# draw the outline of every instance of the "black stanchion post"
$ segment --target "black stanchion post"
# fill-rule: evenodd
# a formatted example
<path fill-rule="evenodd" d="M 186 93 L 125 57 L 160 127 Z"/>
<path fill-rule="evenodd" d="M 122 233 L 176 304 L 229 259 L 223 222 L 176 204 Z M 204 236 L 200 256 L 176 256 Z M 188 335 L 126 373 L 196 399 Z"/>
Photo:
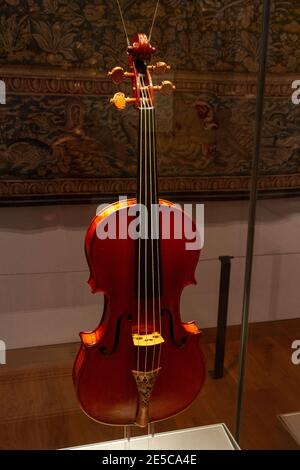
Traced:
<path fill-rule="evenodd" d="M 214 379 L 218 379 L 223 377 L 224 373 L 224 361 L 225 351 L 228 308 L 229 289 L 230 283 L 231 262 L 232 256 L 220 256 L 219 259 L 221 263 L 220 285 L 219 292 L 218 319 L 217 327 L 216 344 L 215 355 L 214 370 L 210 372 Z"/>

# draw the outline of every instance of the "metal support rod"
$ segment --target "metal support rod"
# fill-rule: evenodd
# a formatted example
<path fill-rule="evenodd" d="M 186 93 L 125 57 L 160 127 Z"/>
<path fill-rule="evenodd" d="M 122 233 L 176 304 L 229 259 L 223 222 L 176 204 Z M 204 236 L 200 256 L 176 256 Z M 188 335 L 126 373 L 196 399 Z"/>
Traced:
<path fill-rule="evenodd" d="M 131 430 L 130 426 L 126 426 L 125 424 L 124 429 L 124 433 L 125 447 L 128 451 L 130 448 L 130 442 L 131 434 Z"/>
<path fill-rule="evenodd" d="M 260 155 L 261 137 L 263 122 L 264 98 L 265 80 L 268 46 L 269 27 L 270 17 L 270 8 L 271 0 L 264 0 L 263 5 L 262 30 L 260 45 L 260 51 L 258 81 L 257 89 L 256 112 L 255 144 L 252 165 L 251 187 L 250 194 L 247 242 L 246 261 L 244 280 L 243 307 L 242 317 L 241 336 L 239 363 L 238 388 L 237 395 L 236 409 L 235 438 L 238 443 L 240 439 L 241 422 L 245 376 L 246 358 L 248 342 L 248 336 L 249 324 L 248 326 L 251 285 L 255 228 L 256 208 L 258 185 L 259 163 Z"/>
<path fill-rule="evenodd" d="M 155 423 L 151 422 L 152 423 L 148 423 L 148 437 L 152 437 L 153 438 L 155 434 Z"/>
<path fill-rule="evenodd" d="M 211 373 L 212 378 L 217 379 L 222 378 L 224 374 L 224 361 L 225 351 L 228 308 L 229 289 L 230 283 L 231 262 L 232 256 L 220 256 L 219 259 L 221 263 L 220 285 L 219 290 L 218 318 L 217 325 L 217 332 L 216 341 L 215 356 L 214 369 Z"/>

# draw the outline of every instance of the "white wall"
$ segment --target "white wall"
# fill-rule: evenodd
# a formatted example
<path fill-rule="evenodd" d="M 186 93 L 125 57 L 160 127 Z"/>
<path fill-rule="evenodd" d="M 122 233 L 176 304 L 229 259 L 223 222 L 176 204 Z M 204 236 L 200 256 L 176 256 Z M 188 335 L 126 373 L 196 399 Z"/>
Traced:
<path fill-rule="evenodd" d="M 8 348 L 14 348 L 74 341 L 78 340 L 78 331 L 92 329 L 98 324 L 102 309 L 102 298 L 98 295 L 92 295 L 86 283 L 88 272 L 83 249 L 86 228 L 95 211 L 96 206 L 82 205 L 0 208 L 0 339 L 5 340 Z M 300 198 L 260 201 L 258 207 L 251 309 L 251 321 L 261 321 L 299 317 L 300 301 L 300 210 Z M 236 257 L 232 262 L 232 277 L 229 304 L 229 324 L 240 323 L 241 316 L 248 206 L 247 202 L 231 202 L 210 202 L 205 204 L 205 245 L 197 271 L 198 285 L 187 287 L 182 299 L 182 315 L 184 320 L 195 319 L 201 328 L 216 325 L 220 266 L 219 255 L 230 255 Z"/>

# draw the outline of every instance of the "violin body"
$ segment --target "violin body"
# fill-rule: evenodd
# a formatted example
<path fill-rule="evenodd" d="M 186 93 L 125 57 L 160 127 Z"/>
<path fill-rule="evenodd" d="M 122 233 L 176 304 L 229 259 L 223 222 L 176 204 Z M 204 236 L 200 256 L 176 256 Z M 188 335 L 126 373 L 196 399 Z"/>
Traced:
<path fill-rule="evenodd" d="M 102 240 L 97 237 L 97 225 L 109 223 L 108 218 L 114 217 L 117 222 L 121 211 L 127 211 L 129 206 L 135 204 L 135 200 L 128 200 L 126 204 L 115 203 L 94 218 L 88 230 L 86 238 L 86 254 L 91 273 L 89 283 L 93 292 L 102 292 L 105 297 L 105 306 L 101 322 L 94 332 L 80 334 L 82 343 L 74 365 L 73 377 L 78 399 L 86 414 L 97 421 L 113 425 L 126 425 L 137 424 L 141 425 L 167 418 L 183 410 L 193 402 L 202 387 L 205 376 L 205 364 L 200 345 L 200 331 L 194 322 L 183 323 L 180 318 L 180 299 L 182 291 L 187 285 L 195 283 L 194 273 L 201 250 L 186 250 L 186 238 L 161 240 L 161 256 L 163 293 L 161 297 L 161 322 L 164 341 L 161 354 L 160 369 L 148 404 L 147 422 L 137 422 L 140 402 L 137 386 L 132 373 L 136 363 L 136 349 L 132 340 L 132 331 L 137 323 L 136 268 L 137 242 L 131 239 L 108 239 Z M 170 204 L 165 202 L 161 212 L 162 219 Z M 183 214 L 183 221 L 188 215 Z M 180 211 L 179 207 L 173 210 Z"/>
<path fill-rule="evenodd" d="M 168 96 L 176 87 L 166 79 L 159 87 L 152 84 L 151 72 L 165 73 L 170 67 L 160 61 L 154 66 L 148 64 L 155 49 L 144 34 L 137 34 L 128 48 L 130 71 L 125 73 L 122 67 L 115 67 L 109 74 L 116 85 L 126 78 L 131 80 L 134 97 L 128 98 L 120 91 L 110 101 L 120 110 L 130 103 L 135 105 L 139 113 L 139 138 L 136 199 L 123 199 L 105 208 L 92 220 L 86 235 L 85 250 L 90 272 L 89 283 L 93 293 L 102 293 L 105 298 L 104 310 L 100 324 L 94 331 L 80 333 L 81 346 L 74 365 L 73 379 L 79 403 L 87 415 L 97 421 L 112 425 L 136 425 L 144 427 L 149 423 L 167 418 L 180 412 L 192 403 L 203 386 L 205 375 L 205 365 L 200 343 L 200 331 L 194 322 L 183 323 L 180 316 L 180 300 L 183 289 L 196 281 L 194 275 L 200 254 L 199 233 L 191 217 L 173 203 L 159 199 L 156 156 L 154 92 L 159 91 Z"/>

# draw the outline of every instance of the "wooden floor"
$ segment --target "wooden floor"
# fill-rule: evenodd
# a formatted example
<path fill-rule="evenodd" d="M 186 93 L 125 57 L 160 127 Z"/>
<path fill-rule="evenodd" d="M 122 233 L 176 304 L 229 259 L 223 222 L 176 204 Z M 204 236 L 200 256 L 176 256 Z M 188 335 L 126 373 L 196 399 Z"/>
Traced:
<path fill-rule="evenodd" d="M 71 379 L 72 364 L 78 347 L 77 343 L 44 347 L 10 351 L 7 355 L 7 366 L 0 365 L 0 449 L 38 449 L 59 448 L 119 438 L 123 437 L 123 428 L 105 426 L 94 422 L 84 415 L 77 405 Z M 257 324 L 251 326 L 247 365 L 247 376 L 244 403 L 244 411 L 240 446 L 245 449 L 298 449 L 297 445 L 280 423 L 277 414 L 300 411 L 300 365 L 296 366 L 291 363 L 291 342 L 300 338 L 300 319 Z M 188 410 L 173 418 L 156 424 L 155 431 L 157 432 L 223 422 L 234 432 L 234 425 L 239 345 L 239 327 L 229 327 L 225 366 L 226 372 L 223 379 L 214 380 L 208 375 L 204 390 L 196 401 Z M 209 370 L 213 363 L 215 330 L 204 331 L 203 344 Z M 134 428 L 132 435 L 142 432 Z"/>

